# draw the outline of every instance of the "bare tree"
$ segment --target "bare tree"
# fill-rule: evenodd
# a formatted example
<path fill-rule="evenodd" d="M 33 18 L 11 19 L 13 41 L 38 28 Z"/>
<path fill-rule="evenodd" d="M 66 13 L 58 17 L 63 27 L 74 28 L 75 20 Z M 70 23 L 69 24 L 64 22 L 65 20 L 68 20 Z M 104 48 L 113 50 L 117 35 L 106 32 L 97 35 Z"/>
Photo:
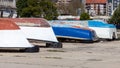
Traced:
<path fill-rule="evenodd" d="M 71 0 L 70 2 L 66 4 L 67 3 L 61 3 L 57 4 L 58 8 L 58 9 L 60 12 L 60 14 L 65 14 L 78 15 L 77 11 L 82 12 L 84 12 L 84 4 L 80 1 L 82 0 Z"/>
<path fill-rule="evenodd" d="M 69 6 L 70 10 L 68 11 L 70 11 L 72 15 L 78 15 L 78 11 L 80 13 L 84 12 L 84 4 L 79 0 L 72 0 L 70 4 L 69 3 L 70 8 Z"/>
<path fill-rule="evenodd" d="M 69 14 L 69 10 L 68 9 L 69 5 L 61 2 L 62 3 L 57 4 L 58 9 L 60 14 Z"/>

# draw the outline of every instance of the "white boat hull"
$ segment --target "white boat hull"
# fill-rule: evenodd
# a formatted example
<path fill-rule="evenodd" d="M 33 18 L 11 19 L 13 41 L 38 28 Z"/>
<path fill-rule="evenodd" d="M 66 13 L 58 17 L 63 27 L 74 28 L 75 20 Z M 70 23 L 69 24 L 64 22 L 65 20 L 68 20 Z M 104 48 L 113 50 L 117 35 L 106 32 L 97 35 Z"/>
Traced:
<path fill-rule="evenodd" d="M 3 48 L 30 48 L 34 46 L 30 44 L 25 37 L 25 34 L 24 36 L 23 32 L 20 31 L 22 30 L 0 30 L 0 47 Z"/>
<path fill-rule="evenodd" d="M 20 26 L 20 27 L 22 31 L 26 36 L 28 39 L 33 39 L 45 41 L 56 42 L 58 42 L 56 36 L 54 34 L 52 27 L 30 27 L 24 26 Z"/>
<path fill-rule="evenodd" d="M 94 27 L 90 27 L 91 29 L 95 30 L 97 35 L 99 38 L 108 39 L 112 39 L 115 33 L 115 39 L 119 38 L 117 36 L 117 32 L 115 28 L 104 28 Z"/>

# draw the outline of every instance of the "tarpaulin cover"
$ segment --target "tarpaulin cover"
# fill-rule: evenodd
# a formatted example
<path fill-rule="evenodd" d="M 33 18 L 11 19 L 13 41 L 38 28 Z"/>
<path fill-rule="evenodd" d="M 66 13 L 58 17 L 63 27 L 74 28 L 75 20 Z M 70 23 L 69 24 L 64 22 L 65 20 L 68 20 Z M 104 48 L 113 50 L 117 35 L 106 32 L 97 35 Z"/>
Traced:
<path fill-rule="evenodd" d="M 50 23 L 49 24 L 53 26 L 54 27 L 65 27 L 78 28 L 80 29 L 94 31 L 91 29 L 87 27 L 89 26 L 87 21 L 83 21 L 69 20 L 52 20 L 48 22 Z"/>
<path fill-rule="evenodd" d="M 94 27 L 107 28 L 116 28 L 115 25 L 111 24 L 109 24 L 103 21 L 93 20 L 81 20 L 83 21 L 79 20 L 81 21 L 75 20 L 53 20 L 48 22 L 52 22 L 53 23 L 49 23 L 54 26 L 65 27 L 77 27 L 87 29 L 88 27 L 89 30 L 89 27 Z M 87 28 L 85 28 L 86 26 Z"/>

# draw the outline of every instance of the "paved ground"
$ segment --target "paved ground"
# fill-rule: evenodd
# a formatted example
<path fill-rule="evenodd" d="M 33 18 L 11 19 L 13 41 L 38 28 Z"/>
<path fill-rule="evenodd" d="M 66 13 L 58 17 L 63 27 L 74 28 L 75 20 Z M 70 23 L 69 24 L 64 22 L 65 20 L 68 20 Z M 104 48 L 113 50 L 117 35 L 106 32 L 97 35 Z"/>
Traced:
<path fill-rule="evenodd" d="M 0 68 L 120 68 L 120 41 L 116 40 L 118 41 L 113 41 L 109 42 L 105 41 L 106 42 L 90 43 L 63 43 L 64 47 L 60 49 L 50 48 L 40 48 L 40 52 L 38 53 L 27 53 L 11 52 L 0 52 Z M 43 43 L 39 45 L 44 45 Z"/>

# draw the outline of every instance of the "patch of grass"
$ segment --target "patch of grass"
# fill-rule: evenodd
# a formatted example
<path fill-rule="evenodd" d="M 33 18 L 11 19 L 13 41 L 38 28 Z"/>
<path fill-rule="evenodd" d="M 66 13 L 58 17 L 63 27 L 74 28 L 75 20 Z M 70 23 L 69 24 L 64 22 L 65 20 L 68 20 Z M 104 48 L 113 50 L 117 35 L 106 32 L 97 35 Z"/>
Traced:
<path fill-rule="evenodd" d="M 48 50 L 46 51 L 53 52 L 64 52 L 66 51 L 60 50 Z"/>

